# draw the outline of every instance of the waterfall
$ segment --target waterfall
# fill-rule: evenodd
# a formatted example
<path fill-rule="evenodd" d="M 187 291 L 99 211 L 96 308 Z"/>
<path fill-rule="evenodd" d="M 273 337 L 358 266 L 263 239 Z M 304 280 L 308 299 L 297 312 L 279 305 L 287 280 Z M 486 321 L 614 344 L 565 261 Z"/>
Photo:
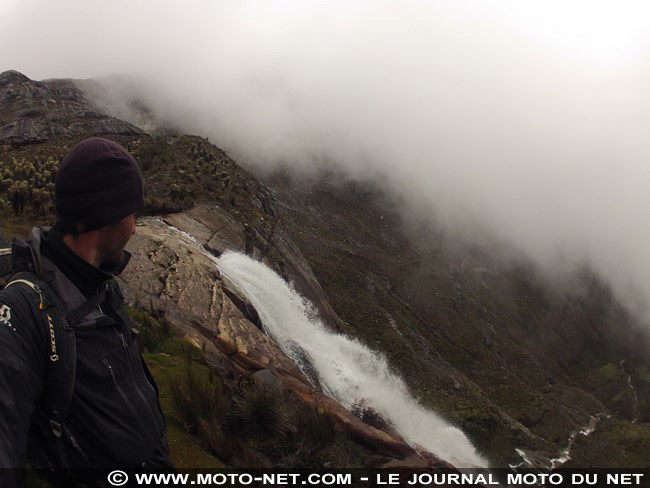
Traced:
<path fill-rule="evenodd" d="M 357 340 L 330 332 L 320 322 L 312 305 L 270 268 L 240 253 L 228 252 L 216 259 L 219 271 L 238 291 L 248 298 L 257 311 L 267 334 L 274 339 L 286 354 L 290 357 L 305 371 L 307 360 L 311 363 L 326 394 L 348 408 L 361 401 L 388 420 L 411 446 L 420 446 L 457 467 L 484 467 L 488 464 L 478 454 L 463 432 L 419 404 L 412 396 L 403 380 L 391 371 L 385 358 Z"/>

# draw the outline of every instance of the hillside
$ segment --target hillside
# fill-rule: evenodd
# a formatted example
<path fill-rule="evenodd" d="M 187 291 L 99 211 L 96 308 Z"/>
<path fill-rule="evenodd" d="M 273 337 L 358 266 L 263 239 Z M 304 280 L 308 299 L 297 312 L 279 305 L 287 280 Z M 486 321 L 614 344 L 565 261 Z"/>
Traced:
<path fill-rule="evenodd" d="M 400 219 L 394 200 L 372 185 L 344 180 L 334 172 L 324 172 L 316 178 L 299 179 L 278 171 L 262 180 L 277 191 L 280 223 L 304 253 L 331 303 L 346 325 L 346 331 L 386 354 L 422 402 L 446 413 L 451 420 L 459 424 L 484 451 L 503 463 L 520 463 L 513 454 L 515 447 L 528 453 L 528 459 L 558 457 L 558 450 L 567 447 L 571 433 L 589 425 L 592 417 L 600 418 L 593 442 L 608 445 L 606 452 L 587 454 L 592 438 L 578 438 L 581 446 L 572 464 L 579 466 L 647 466 L 646 449 L 627 440 L 647 437 L 649 416 L 647 334 L 612 296 L 608 288 L 586 269 L 571 290 L 553 289 L 538 274 L 532 264 L 519 255 L 506 262 L 495 258 L 478 243 L 452 241 L 435 229 L 415 228 Z M 627 426 L 620 431 L 609 426 L 616 424 Z"/>
<path fill-rule="evenodd" d="M 147 215 L 161 215 L 164 222 L 192 234 L 214 255 L 234 248 L 262 260 L 294 285 L 313 303 L 329 328 L 352 336 L 385 355 L 422 405 L 432 408 L 461 429 L 494 465 L 520 464 L 523 456 L 535 465 L 549 465 L 575 437 L 572 466 L 648 466 L 647 447 L 650 437 L 650 368 L 647 334 L 613 297 L 607 286 L 588 270 L 575 277 L 575 286 L 566 290 L 550 287 L 523 256 L 496 259 L 481 243 L 452 241 L 438 229 L 418 227 L 402 220 L 389 196 L 373 185 L 350 181 L 336 172 L 324 171 L 308 178 L 281 171 L 254 176 L 205 139 L 187 135 L 151 136 L 135 126 L 103 113 L 76 83 L 69 80 L 33 81 L 16 72 L 0 73 L 0 201 L 3 233 L 20 237 L 34 224 L 52 221 L 52 182 L 60 160 L 75 143 L 88 135 L 101 135 L 122 143 L 138 158 L 146 181 Z M 137 308 L 167 321 L 174 333 L 191 336 L 210 354 L 206 361 L 227 375 L 236 371 L 222 353 L 225 345 L 210 349 L 215 337 L 196 325 L 210 319 L 212 310 L 204 312 L 179 299 L 186 289 L 172 287 L 169 296 L 147 287 L 159 277 L 145 274 L 143 279 L 126 276 L 128 294 Z M 189 279 L 174 267 L 173 281 L 165 273 L 179 262 L 150 258 L 157 245 L 155 223 L 143 223 L 135 247 L 141 249 L 142 269 L 155 264 L 148 273 L 161 273 L 171 283 Z M 241 322 L 257 323 L 243 297 L 225 299 L 244 312 Z M 251 349 L 237 365 L 243 372 L 271 369 L 250 363 L 256 352 Z M 360 420 L 331 404 L 340 424 Z M 178 242 L 170 239 L 161 255 L 179 257 Z M 356 426 L 357 440 L 364 435 L 366 450 L 370 433 L 384 439 L 382 434 Z M 597 429 L 589 437 L 573 434 L 592 423 Z M 369 425 L 371 413 L 360 408 L 356 413 Z M 159 369 L 169 376 L 170 363 L 161 362 Z M 286 361 L 272 346 L 275 361 Z M 248 345 L 264 342 L 257 335 Z M 205 273 L 206 290 L 211 275 Z"/>

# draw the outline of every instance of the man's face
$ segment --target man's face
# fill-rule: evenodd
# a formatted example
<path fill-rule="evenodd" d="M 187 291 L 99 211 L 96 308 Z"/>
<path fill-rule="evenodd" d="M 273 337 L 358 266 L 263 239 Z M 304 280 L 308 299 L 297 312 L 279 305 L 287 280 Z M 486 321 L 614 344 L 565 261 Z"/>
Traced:
<path fill-rule="evenodd" d="M 127 243 L 135 232 L 135 213 L 128 216 L 116 223 L 102 229 L 103 233 L 99 249 L 100 260 L 102 265 L 118 265 L 122 260 L 123 252 Z"/>

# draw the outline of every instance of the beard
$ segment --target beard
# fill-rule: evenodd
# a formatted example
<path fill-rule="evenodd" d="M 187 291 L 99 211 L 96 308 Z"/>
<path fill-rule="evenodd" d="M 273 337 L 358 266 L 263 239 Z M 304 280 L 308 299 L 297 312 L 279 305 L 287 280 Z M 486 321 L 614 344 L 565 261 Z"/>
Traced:
<path fill-rule="evenodd" d="M 106 228 L 104 239 L 101 242 L 98 250 L 101 266 L 114 266 L 122 263 L 125 247 L 131 237 L 131 232 L 128 232 L 119 222 Z"/>

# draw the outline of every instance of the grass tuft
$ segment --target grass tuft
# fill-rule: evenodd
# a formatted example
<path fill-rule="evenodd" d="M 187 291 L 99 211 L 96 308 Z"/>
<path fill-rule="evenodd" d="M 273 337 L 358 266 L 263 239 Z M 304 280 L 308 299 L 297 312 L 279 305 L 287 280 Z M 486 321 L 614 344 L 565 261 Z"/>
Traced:
<path fill-rule="evenodd" d="M 307 407 L 299 411 L 298 422 L 298 437 L 300 440 L 300 447 L 302 451 L 312 452 L 327 449 L 335 442 L 337 434 L 336 427 L 336 419 L 330 412 L 322 411 L 317 407 Z"/>
<path fill-rule="evenodd" d="M 239 429 L 248 436 L 255 437 L 264 436 L 285 437 L 291 428 L 289 400 L 285 392 L 276 386 L 263 383 L 244 381 L 234 396 L 232 407 L 229 413 L 229 420 L 232 426 Z"/>
<path fill-rule="evenodd" d="M 187 430 L 193 434 L 198 435 L 201 430 L 202 423 L 213 424 L 220 426 L 225 416 L 228 404 L 220 378 L 210 371 L 207 377 L 199 375 L 193 363 L 191 352 L 185 352 L 184 373 L 180 380 L 172 380 L 170 386 L 171 399 L 176 410 L 181 417 Z"/>

